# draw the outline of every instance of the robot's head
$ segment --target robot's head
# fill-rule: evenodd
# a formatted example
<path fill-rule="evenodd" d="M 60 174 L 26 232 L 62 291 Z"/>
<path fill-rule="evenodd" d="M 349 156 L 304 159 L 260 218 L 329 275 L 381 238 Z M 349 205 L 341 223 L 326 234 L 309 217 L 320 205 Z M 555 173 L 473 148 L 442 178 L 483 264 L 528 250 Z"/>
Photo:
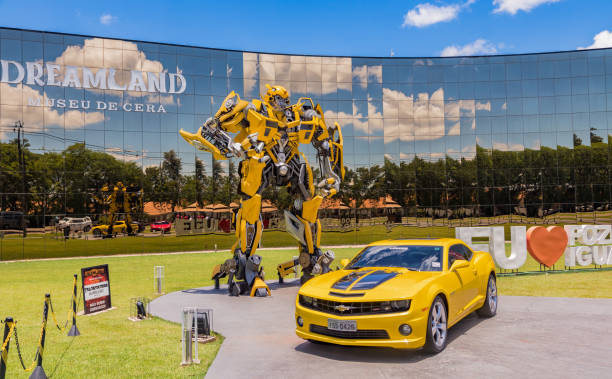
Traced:
<path fill-rule="evenodd" d="M 290 100 L 289 93 L 284 87 L 280 86 L 271 86 L 266 84 L 267 91 L 264 97 L 264 101 L 269 104 L 273 107 L 275 111 L 282 111 L 290 105 Z"/>

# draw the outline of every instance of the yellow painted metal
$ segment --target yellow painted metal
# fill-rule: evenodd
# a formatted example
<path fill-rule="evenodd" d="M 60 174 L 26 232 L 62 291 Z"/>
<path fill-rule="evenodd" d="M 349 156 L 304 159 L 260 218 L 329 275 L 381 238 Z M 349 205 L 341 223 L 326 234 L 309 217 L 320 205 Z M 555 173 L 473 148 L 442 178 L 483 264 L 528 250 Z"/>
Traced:
<path fill-rule="evenodd" d="M 262 180 L 262 172 L 266 164 L 258 159 L 254 157 L 247 160 L 242 161 L 240 174 L 241 178 L 240 188 L 243 193 L 249 196 L 255 196 L 255 195 L 261 186 Z"/>
<path fill-rule="evenodd" d="M 304 224 L 305 230 L 304 229 L 306 244 L 307 242 L 307 249 L 309 254 L 313 254 L 314 252 L 314 242 L 312 238 L 312 230 L 309 222 L 303 218 L 299 216 L 296 216 L 301 223 Z"/>
<path fill-rule="evenodd" d="M 251 297 L 255 296 L 257 289 L 264 288 L 265 288 L 269 297 L 271 294 L 270 290 L 266 283 L 260 278 L 256 277 L 254 280 L 251 290 L 250 295 Z"/>
<path fill-rule="evenodd" d="M 301 217 L 305 220 L 311 223 L 315 223 L 317 221 L 317 217 L 318 211 L 323 199 L 319 194 L 310 200 L 303 202 L 302 213 Z"/>
<path fill-rule="evenodd" d="M 257 194 L 246 200 L 241 200 L 241 207 L 242 215 L 241 213 L 242 220 L 245 220 L 251 224 L 255 224 L 259 219 L 261 207 L 261 195 Z"/>
<path fill-rule="evenodd" d="M 219 273 L 220 275 L 221 270 L 221 266 L 222 265 L 218 264 L 213 268 L 211 278 L 214 279 Z"/>
<path fill-rule="evenodd" d="M 447 325 L 452 326 L 471 313 L 484 305 L 489 275 L 495 274 L 495 266 L 490 254 L 476 251 L 469 262 L 469 266 L 461 269 L 449 269 L 448 264 L 448 250 L 450 246 L 464 242 L 453 238 L 426 240 L 388 240 L 376 242 L 367 246 L 429 245 L 443 247 L 443 259 L 441 271 L 411 271 L 405 268 L 389 267 L 363 267 L 357 270 L 342 269 L 324 274 L 310 280 L 301 287 L 297 298 L 295 315 L 303 318 L 303 327 L 296 326 L 296 334 L 302 338 L 342 345 L 371 346 L 381 346 L 410 349 L 421 348 L 425 342 L 429 310 L 436 296 L 442 296 L 447 307 L 448 318 Z M 341 293 L 363 293 L 358 297 L 358 302 L 369 302 L 403 300 L 410 300 L 409 311 L 366 315 L 352 315 L 342 316 L 318 311 L 304 307 L 299 304 L 299 295 L 335 302 L 356 302 L 355 298 L 348 298 L 329 294 L 335 282 L 354 271 L 376 271 L 378 270 L 397 273 L 395 277 L 369 290 L 332 290 Z M 345 320 L 353 320 L 357 322 L 357 329 L 367 329 L 386 330 L 390 339 L 346 339 L 325 336 L 311 332 L 309 328 L 311 324 L 326 326 L 328 319 Z M 412 333 L 408 336 L 401 335 L 398 328 L 402 324 L 409 324 L 412 328 Z M 464 280 L 471 275 L 475 276 L 471 282 Z M 348 263 L 344 260 L 340 262 L 344 266 Z M 466 273 L 457 271 L 465 269 Z"/>
<path fill-rule="evenodd" d="M 296 262 L 293 260 L 279 264 L 277 267 L 277 270 L 280 276 L 284 278 L 285 277 L 291 274 L 295 274 L 296 272 Z"/>
<path fill-rule="evenodd" d="M 227 159 L 220 151 L 216 146 L 212 144 L 207 140 L 201 137 L 202 128 L 200 127 L 196 133 L 190 133 L 181 129 L 179 132 L 182 137 L 189 143 L 193 146 L 197 148 L 211 153 L 216 160 L 223 160 Z"/>

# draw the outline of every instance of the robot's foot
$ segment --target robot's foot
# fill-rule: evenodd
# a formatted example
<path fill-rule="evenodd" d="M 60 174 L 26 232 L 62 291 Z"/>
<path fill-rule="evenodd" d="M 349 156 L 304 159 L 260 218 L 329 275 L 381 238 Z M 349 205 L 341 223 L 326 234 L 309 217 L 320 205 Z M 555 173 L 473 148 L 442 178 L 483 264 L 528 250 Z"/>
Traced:
<path fill-rule="evenodd" d="M 232 296 L 239 296 L 241 292 L 240 287 L 237 283 L 234 283 L 230 284 L 228 289 L 229 291 L 229 295 Z"/>
<path fill-rule="evenodd" d="M 268 291 L 264 288 L 259 288 L 255 290 L 255 296 L 258 297 L 267 297 L 268 295 Z"/>

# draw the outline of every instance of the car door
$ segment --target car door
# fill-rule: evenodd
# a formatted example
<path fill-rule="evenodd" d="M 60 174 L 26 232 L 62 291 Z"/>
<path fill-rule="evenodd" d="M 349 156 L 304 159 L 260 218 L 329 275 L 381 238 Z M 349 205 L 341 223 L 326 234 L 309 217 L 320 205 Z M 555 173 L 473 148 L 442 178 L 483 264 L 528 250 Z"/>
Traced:
<path fill-rule="evenodd" d="M 448 268 L 450 270 L 454 262 L 460 260 L 468 261 L 468 265 L 452 270 L 451 275 L 455 276 L 459 283 L 457 288 L 450 296 L 451 303 L 449 307 L 451 315 L 458 317 L 463 313 L 468 305 L 476 296 L 478 292 L 478 288 L 477 273 L 472 262 L 472 251 L 463 244 L 456 244 L 449 247 L 448 256 Z"/>

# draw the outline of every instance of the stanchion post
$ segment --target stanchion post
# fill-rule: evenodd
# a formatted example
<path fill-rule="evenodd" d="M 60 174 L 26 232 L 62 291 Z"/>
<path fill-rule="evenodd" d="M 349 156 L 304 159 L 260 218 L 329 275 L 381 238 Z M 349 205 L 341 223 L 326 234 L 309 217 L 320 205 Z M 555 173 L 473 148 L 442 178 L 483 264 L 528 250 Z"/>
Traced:
<path fill-rule="evenodd" d="M 79 336 L 80 332 L 77 327 L 76 322 L 77 297 L 77 289 L 78 285 L 77 282 L 78 274 L 74 274 L 73 292 L 72 303 L 72 325 L 68 333 L 68 336 Z"/>
<path fill-rule="evenodd" d="M 164 293 L 164 287 L 163 283 L 164 277 L 164 266 L 155 266 L 154 269 L 154 289 L 155 293 L 160 295 Z"/>
<path fill-rule="evenodd" d="M 4 347 L 4 350 L 1 351 L 0 362 L 0 379 L 4 379 L 6 371 L 7 365 L 9 347 L 10 341 L 7 341 L 7 338 L 11 328 L 13 325 L 13 320 L 11 317 L 7 317 L 4 322 L 5 327 L 4 328 L 3 338 L 0 342 L 0 348 Z M 6 340 L 6 345 L 7 346 L 2 346 L 2 345 Z"/>
<path fill-rule="evenodd" d="M 42 327 L 40 345 L 38 346 L 37 357 L 37 364 L 29 379 L 47 379 L 46 374 L 42 366 L 43 360 L 43 356 L 46 334 L 47 321 L 48 317 L 48 313 L 50 301 L 50 294 L 45 294 L 45 301 L 43 311 L 43 323 Z"/>

